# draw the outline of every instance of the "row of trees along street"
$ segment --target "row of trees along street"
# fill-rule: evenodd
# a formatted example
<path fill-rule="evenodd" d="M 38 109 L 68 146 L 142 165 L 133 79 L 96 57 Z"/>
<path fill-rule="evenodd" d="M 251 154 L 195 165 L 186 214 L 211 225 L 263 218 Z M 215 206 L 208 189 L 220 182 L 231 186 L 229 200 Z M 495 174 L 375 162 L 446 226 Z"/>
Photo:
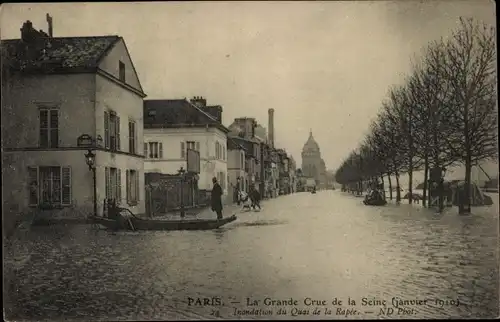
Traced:
<path fill-rule="evenodd" d="M 460 18 L 460 26 L 447 38 L 432 42 L 425 48 L 423 55 L 413 62 L 411 75 L 407 76 L 403 85 L 391 87 L 376 119 L 372 122 L 369 133 L 361 144 L 353 151 L 336 171 L 336 180 L 340 184 L 361 189 L 363 183 L 381 179 L 384 186 L 384 176 L 388 181 L 391 200 L 392 198 L 391 175 L 396 180 L 396 202 L 401 200 L 399 179 L 402 174 L 408 174 L 409 203 L 412 203 L 412 176 L 415 171 L 424 171 L 424 181 L 423 202 L 425 206 L 430 169 L 440 169 L 458 165 L 465 165 L 465 187 L 470 187 L 472 166 L 488 159 L 497 159 L 496 61 L 495 32 L 493 27 L 468 19 Z M 470 189 L 464 189 L 465 206 L 470 210 L 471 198 Z"/>

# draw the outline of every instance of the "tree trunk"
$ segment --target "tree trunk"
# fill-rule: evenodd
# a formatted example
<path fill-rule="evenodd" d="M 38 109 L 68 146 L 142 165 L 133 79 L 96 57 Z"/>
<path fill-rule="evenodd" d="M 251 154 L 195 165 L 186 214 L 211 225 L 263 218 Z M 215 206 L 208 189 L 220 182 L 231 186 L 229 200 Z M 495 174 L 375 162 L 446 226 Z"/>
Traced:
<path fill-rule="evenodd" d="M 428 182 L 428 175 L 429 167 L 428 156 L 429 155 L 425 154 L 424 159 L 424 180 L 423 199 L 423 206 L 426 207 L 427 207 L 427 194 L 428 188 L 427 190 Z"/>
<path fill-rule="evenodd" d="M 469 121 L 468 113 L 469 113 L 468 103 L 466 100 L 465 104 L 464 115 L 464 146 L 466 155 L 465 162 L 465 182 L 464 191 L 463 195 L 465 200 L 461 201 L 463 207 L 459 211 L 459 213 L 464 214 L 470 214 L 471 202 L 471 198 L 470 194 L 471 190 L 471 170 L 472 166 L 471 153 L 471 147 L 469 133 L 469 125 L 468 121 Z"/>
<path fill-rule="evenodd" d="M 396 202 L 399 203 L 400 203 L 401 199 L 400 187 L 399 178 L 399 172 L 397 171 L 395 172 L 396 180 L 396 190 L 397 188 L 396 195 Z"/>
<path fill-rule="evenodd" d="M 385 185 L 383 173 L 380 177 L 381 181 L 382 192 L 384 199 L 386 199 L 385 190 Z"/>
<path fill-rule="evenodd" d="M 409 169 L 408 173 L 409 177 L 408 198 L 409 204 L 412 204 L 413 198 L 412 192 L 413 168 L 413 152 L 414 154 L 413 147 L 412 126 L 412 110 L 410 106 L 408 117 L 409 117 L 408 123 L 408 127 L 409 153 Z"/>
<path fill-rule="evenodd" d="M 462 214 L 470 214 L 471 208 L 471 171 L 472 165 L 470 153 L 470 149 L 467 149 L 466 154 L 467 154 L 466 158 L 465 167 L 465 181 L 464 192 L 463 209 Z"/>
<path fill-rule="evenodd" d="M 413 198 L 412 194 L 413 190 L 412 191 L 413 177 L 412 163 L 410 160 L 410 169 L 408 174 L 409 176 L 408 192 L 409 196 L 408 195 L 409 200 L 409 204 L 412 204 Z"/>
<path fill-rule="evenodd" d="M 391 201 L 393 199 L 392 190 L 391 174 L 388 172 L 387 174 L 389 186 L 389 197 Z"/>

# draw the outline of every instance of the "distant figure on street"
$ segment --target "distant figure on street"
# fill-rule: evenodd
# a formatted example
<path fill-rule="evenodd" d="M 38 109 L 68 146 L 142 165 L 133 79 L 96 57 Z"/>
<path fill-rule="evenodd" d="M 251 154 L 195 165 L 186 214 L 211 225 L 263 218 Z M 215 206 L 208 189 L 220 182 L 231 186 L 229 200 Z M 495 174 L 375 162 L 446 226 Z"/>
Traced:
<path fill-rule="evenodd" d="M 217 213 L 217 219 L 222 219 L 222 197 L 223 192 L 221 187 L 218 183 L 216 178 L 214 176 L 212 180 L 213 184 L 213 188 L 211 192 L 211 210 Z"/>
<path fill-rule="evenodd" d="M 239 195 L 238 198 L 240 206 L 242 203 L 243 207 L 242 206 L 243 210 L 245 209 L 250 210 L 252 205 L 251 201 L 247 193 L 243 191 L 239 191 Z"/>
<path fill-rule="evenodd" d="M 257 189 L 253 185 L 251 193 L 252 206 L 255 210 L 257 206 L 261 211 L 260 200 L 260 194 Z"/>

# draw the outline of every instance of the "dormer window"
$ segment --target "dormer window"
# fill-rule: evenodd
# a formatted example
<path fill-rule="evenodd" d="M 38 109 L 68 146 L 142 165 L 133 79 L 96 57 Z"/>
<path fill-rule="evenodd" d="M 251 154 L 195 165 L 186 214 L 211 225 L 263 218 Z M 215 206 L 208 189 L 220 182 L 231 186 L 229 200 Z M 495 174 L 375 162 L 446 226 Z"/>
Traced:
<path fill-rule="evenodd" d="M 125 82 L 125 64 L 121 61 L 119 61 L 119 77 L 120 81 Z"/>

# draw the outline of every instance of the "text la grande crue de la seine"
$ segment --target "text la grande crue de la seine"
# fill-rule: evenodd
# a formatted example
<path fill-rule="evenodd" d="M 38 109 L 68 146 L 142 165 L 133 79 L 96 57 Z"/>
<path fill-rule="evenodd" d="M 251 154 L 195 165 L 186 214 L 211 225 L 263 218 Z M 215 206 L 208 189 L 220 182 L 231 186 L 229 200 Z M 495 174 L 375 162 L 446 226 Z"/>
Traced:
<path fill-rule="evenodd" d="M 304 305 L 308 307 L 317 306 L 356 306 L 371 307 L 380 306 L 384 307 L 389 306 L 396 308 L 404 306 L 424 306 L 428 305 L 445 306 L 457 306 L 460 304 L 458 299 L 449 299 L 445 300 L 439 299 L 420 298 L 410 299 L 403 299 L 399 297 L 393 297 L 388 300 L 369 297 L 363 297 L 360 299 L 354 299 L 348 296 L 346 300 L 336 297 L 329 299 L 315 299 L 310 297 L 306 297 L 299 300 L 293 297 L 282 299 L 277 299 L 269 297 L 262 299 L 247 297 L 242 302 L 238 301 L 231 301 L 232 304 L 242 304 L 248 306 L 284 307 Z M 188 298 L 188 306 L 223 306 L 228 304 L 221 298 Z"/>

